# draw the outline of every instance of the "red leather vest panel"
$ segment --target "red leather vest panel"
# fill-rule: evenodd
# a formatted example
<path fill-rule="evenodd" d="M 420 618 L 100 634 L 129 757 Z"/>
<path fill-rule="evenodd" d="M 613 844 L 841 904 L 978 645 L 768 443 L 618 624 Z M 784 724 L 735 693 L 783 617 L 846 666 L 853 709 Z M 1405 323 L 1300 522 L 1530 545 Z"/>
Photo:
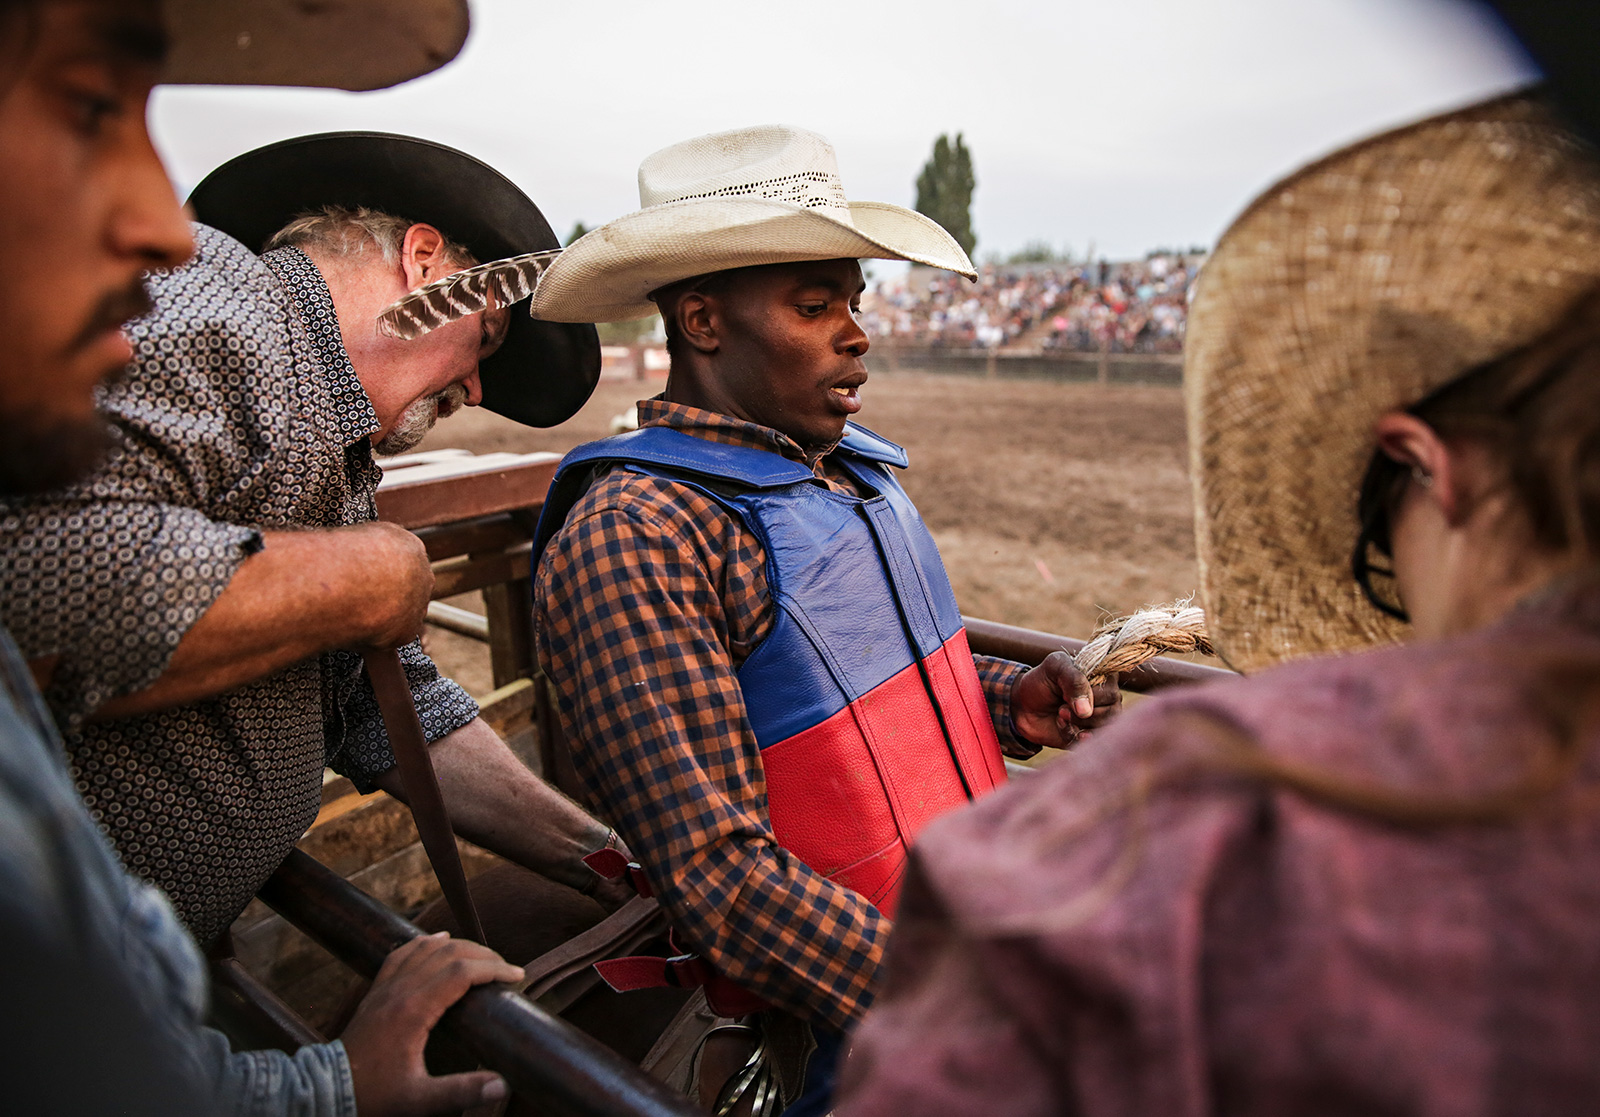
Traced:
<path fill-rule="evenodd" d="M 999 747 L 963 629 L 922 662 L 944 713 L 952 747 L 963 764 L 957 769 L 915 663 L 826 720 L 762 750 L 770 818 L 777 841 L 814 870 L 861 894 L 887 915 L 892 915 L 910 844 L 929 821 L 969 800 L 993 789 L 1006 779 Z"/>

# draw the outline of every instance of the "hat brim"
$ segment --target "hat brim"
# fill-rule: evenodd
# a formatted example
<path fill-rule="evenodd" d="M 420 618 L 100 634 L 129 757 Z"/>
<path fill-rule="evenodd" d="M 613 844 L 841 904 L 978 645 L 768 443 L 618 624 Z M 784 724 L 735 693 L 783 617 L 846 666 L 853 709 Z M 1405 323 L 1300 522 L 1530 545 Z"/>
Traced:
<path fill-rule="evenodd" d="M 531 304 L 534 316 L 553 322 L 608 322 L 644 317 L 657 311 L 648 295 L 661 287 L 698 275 L 749 266 L 810 260 L 865 258 L 905 260 L 950 270 L 975 279 L 975 269 L 958 243 L 940 225 L 920 213 L 884 203 L 852 202 L 849 208 L 854 227 L 818 209 L 768 199 L 767 198 L 691 199 L 645 208 L 601 226 L 567 247 L 540 279 Z"/>
<path fill-rule="evenodd" d="M 467 0 L 321 0 L 313 5 L 300 0 L 164 0 L 162 8 L 172 46 L 161 79 L 167 83 L 281 85 L 367 90 L 391 86 L 439 68 L 460 53 L 470 26 Z"/>
<path fill-rule="evenodd" d="M 561 246 L 536 205 L 504 175 L 467 154 L 429 141 L 384 133 L 340 132 L 296 138 L 254 150 L 223 164 L 206 177 L 188 198 L 199 221 L 220 229 L 260 253 L 268 239 L 297 215 L 327 205 L 364 206 L 436 227 L 485 261 Z M 572 416 L 591 395 L 600 372 L 600 347 L 594 327 L 533 321 L 520 307 L 512 309 L 506 337 L 500 349 L 480 365 L 485 407 L 518 422 L 539 427 L 553 426 Z"/>
<path fill-rule="evenodd" d="M 1366 602 L 1350 573 L 1360 482 L 1376 448 L 1374 423 L 1384 412 L 1408 406 L 1472 368 L 1528 343 L 1553 326 L 1600 277 L 1600 172 L 1589 153 L 1538 99 L 1514 95 L 1425 121 L 1340 151 L 1270 188 L 1227 230 L 1197 280 L 1188 320 L 1184 373 L 1201 585 L 1213 642 L 1232 667 L 1249 672 L 1294 657 L 1351 650 L 1397 639 L 1405 629 Z"/>

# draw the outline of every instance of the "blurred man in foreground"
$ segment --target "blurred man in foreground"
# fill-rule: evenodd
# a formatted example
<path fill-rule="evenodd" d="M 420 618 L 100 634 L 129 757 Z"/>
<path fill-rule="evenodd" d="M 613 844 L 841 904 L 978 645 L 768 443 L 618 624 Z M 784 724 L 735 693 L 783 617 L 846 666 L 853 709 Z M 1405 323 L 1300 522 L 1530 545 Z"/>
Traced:
<path fill-rule="evenodd" d="M 394 952 L 343 1041 L 305 1048 L 292 1057 L 276 1052 L 231 1054 L 222 1035 L 201 1026 L 207 995 L 199 954 L 159 893 L 128 878 L 72 787 L 54 728 L 9 637 L 0 631 L 0 939 L 8 975 L 0 1002 L 10 1041 L 0 1045 L 7 1107 L 29 1112 L 307 1114 L 366 1115 L 436 1112 L 504 1095 L 504 1083 L 489 1073 L 431 1080 L 420 1062 L 422 1039 L 441 1013 L 472 985 L 519 975 L 484 948 L 441 938 L 421 939 Z M 190 30 L 189 6 L 173 2 L 170 30 L 155 0 L 8 0 L 0 5 L 0 164 L 7 181 L 0 236 L 30 267 L 13 275 L 0 311 L 8 351 L 0 375 L 0 489 L 13 494 L 59 486 L 92 465 L 106 443 L 92 393 L 126 364 L 132 351 L 121 327 L 148 307 L 140 277 L 146 270 L 180 265 L 193 250 L 189 230 L 148 138 L 144 116 L 150 89 L 161 78 L 169 50 L 207 80 L 304 80 L 228 61 L 242 51 L 232 32 L 213 42 Z M 287 53 L 325 74 L 340 72 L 343 48 L 315 32 Z M 451 42 L 410 44 L 436 64 L 460 46 L 458 33 Z M 234 8 L 220 4 L 194 26 L 226 27 Z M 420 72 L 405 53 L 383 84 Z M 278 36 L 290 39 L 316 28 L 285 19 Z M 251 65 L 285 47 L 266 35 Z"/>

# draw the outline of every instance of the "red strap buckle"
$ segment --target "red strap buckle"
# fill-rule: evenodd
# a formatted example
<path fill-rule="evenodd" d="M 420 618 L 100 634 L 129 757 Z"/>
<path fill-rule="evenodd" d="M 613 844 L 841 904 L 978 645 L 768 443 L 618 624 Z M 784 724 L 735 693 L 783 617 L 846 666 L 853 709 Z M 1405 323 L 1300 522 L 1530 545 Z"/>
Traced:
<path fill-rule="evenodd" d="M 671 988 L 692 989 L 707 984 L 715 975 L 698 955 L 685 954 L 669 958 L 657 956 L 633 956 L 596 962 L 595 969 L 614 991 L 623 992 L 646 988 Z"/>
<path fill-rule="evenodd" d="M 607 847 L 585 855 L 581 860 L 596 874 L 608 880 L 618 880 L 626 877 L 638 895 L 648 897 L 654 895 L 640 864 L 628 860 L 619 850 Z"/>
<path fill-rule="evenodd" d="M 667 987 L 670 983 L 666 976 L 666 958 L 651 956 L 632 956 L 623 958 L 604 960 L 594 963 L 594 968 L 610 988 L 617 992 L 626 992 L 639 989 Z"/>
<path fill-rule="evenodd" d="M 700 956 L 692 954 L 682 954 L 666 960 L 665 968 L 668 984 L 678 988 L 692 989 L 707 985 L 716 975 Z"/>
<path fill-rule="evenodd" d="M 594 964 L 595 969 L 610 988 L 619 993 L 648 988 L 704 988 L 708 1005 L 718 1016 L 734 1018 L 752 1014 L 771 1007 L 770 1003 L 715 971 L 702 957 L 692 954 L 683 954 L 668 958 L 656 956 L 635 956 L 601 961 Z"/>
<path fill-rule="evenodd" d="M 733 1018 L 753 1014 L 772 1007 L 768 1002 L 719 973 L 699 955 L 682 951 L 674 933 L 669 933 L 670 948 L 681 952 L 670 957 L 652 956 L 632 956 L 595 962 L 594 969 L 613 991 L 626 992 L 639 989 L 668 987 L 684 989 L 704 988 L 708 1005 L 718 1016 Z M 583 860 L 592 871 L 607 879 L 616 880 L 626 875 L 640 895 L 648 897 L 652 894 L 641 867 L 613 848 L 608 847 L 586 855 Z"/>

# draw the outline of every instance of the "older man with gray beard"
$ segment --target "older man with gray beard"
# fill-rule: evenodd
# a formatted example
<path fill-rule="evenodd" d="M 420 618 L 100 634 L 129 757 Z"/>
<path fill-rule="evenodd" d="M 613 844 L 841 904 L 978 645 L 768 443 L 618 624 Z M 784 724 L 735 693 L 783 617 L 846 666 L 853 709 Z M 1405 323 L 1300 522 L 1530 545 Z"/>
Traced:
<path fill-rule="evenodd" d="M 432 429 L 440 419 L 448 417 L 467 404 L 468 392 L 461 384 L 454 384 L 440 392 L 417 401 L 406 408 L 390 433 L 376 444 L 377 453 L 384 455 L 397 455 L 414 448 Z"/>
<path fill-rule="evenodd" d="M 84 480 L 46 495 L 0 500 L 0 605 L 62 728 L 79 788 L 131 871 L 164 889 L 199 943 L 218 939 L 317 814 L 324 765 L 348 775 L 359 788 L 402 791 L 381 716 L 355 647 L 404 644 L 433 579 L 416 537 L 376 520 L 374 450 L 393 453 L 416 443 L 437 418 L 492 394 L 497 411 L 547 425 L 567 417 L 590 392 L 599 368 L 593 333 L 539 323 L 503 308 L 477 313 L 410 343 L 378 333 L 376 315 L 400 296 L 487 256 L 557 247 L 537 208 L 512 184 L 470 156 L 411 138 L 357 133 L 304 138 L 252 152 L 220 169 L 196 191 L 195 258 L 149 280 L 157 310 L 130 327 L 134 363 L 102 403 L 119 438 L 102 465 Z M 537 779 L 478 716 L 478 706 L 411 641 L 400 652 L 457 832 L 552 880 L 548 908 L 592 906 L 578 891 L 620 904 L 624 889 L 592 876 L 580 857 L 605 845 L 609 829 Z"/>

